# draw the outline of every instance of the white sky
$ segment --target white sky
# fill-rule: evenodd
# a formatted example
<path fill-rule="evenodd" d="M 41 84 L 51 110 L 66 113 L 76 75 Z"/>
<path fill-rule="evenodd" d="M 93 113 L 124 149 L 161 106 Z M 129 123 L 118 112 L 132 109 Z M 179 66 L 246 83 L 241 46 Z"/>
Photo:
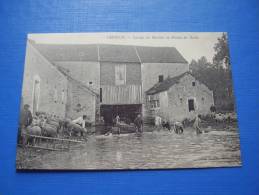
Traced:
<path fill-rule="evenodd" d="M 179 32 L 175 33 L 163 32 L 133 32 L 129 33 L 117 32 L 111 32 L 107 33 L 58 33 L 36 34 L 29 34 L 28 38 L 35 41 L 36 43 L 57 44 L 118 44 L 127 45 L 150 46 L 160 46 L 175 47 L 189 63 L 192 59 L 196 60 L 202 56 L 205 56 L 211 62 L 214 54 L 213 46 L 217 41 L 217 37 L 221 37 L 222 32 L 208 32 L 204 33 L 188 32 Z"/>

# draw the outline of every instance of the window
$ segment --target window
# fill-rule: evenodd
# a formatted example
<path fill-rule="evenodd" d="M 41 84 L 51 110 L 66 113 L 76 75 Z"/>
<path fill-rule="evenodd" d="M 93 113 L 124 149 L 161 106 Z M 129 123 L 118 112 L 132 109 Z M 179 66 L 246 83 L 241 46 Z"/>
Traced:
<path fill-rule="evenodd" d="M 196 84 L 193 80 L 192 85 L 193 86 L 197 85 Z"/>
<path fill-rule="evenodd" d="M 147 95 L 146 98 L 146 103 L 148 104 L 151 100 L 151 95 Z"/>
<path fill-rule="evenodd" d="M 102 102 L 102 88 L 100 88 L 100 102 Z"/>
<path fill-rule="evenodd" d="M 57 103 L 58 98 L 56 86 L 54 89 L 54 95 L 53 99 L 54 97 L 54 102 Z"/>
<path fill-rule="evenodd" d="M 201 99 L 203 104 L 204 104 L 205 98 L 203 96 Z"/>
<path fill-rule="evenodd" d="M 158 80 L 160 81 L 158 82 L 163 82 L 164 78 L 164 76 L 163 75 L 159 75 Z"/>
<path fill-rule="evenodd" d="M 189 98 L 188 103 L 189 112 L 194 111 L 195 111 L 194 100 L 195 99 L 190 99 Z"/>
<path fill-rule="evenodd" d="M 159 100 L 154 100 L 150 101 L 150 107 L 153 108 L 159 108 L 160 107 L 160 103 Z"/>
<path fill-rule="evenodd" d="M 149 104 L 151 109 L 158 108 L 160 107 L 160 103 L 159 98 L 157 95 L 148 95 L 148 96 L 147 100 Z"/>
<path fill-rule="evenodd" d="M 180 102 L 182 105 L 183 102 L 183 98 L 180 98 Z"/>
<path fill-rule="evenodd" d="M 61 95 L 61 101 L 63 105 L 65 102 L 65 90 L 63 88 Z"/>
<path fill-rule="evenodd" d="M 32 110 L 33 113 L 36 113 L 38 110 L 40 95 L 40 77 L 37 75 L 34 76 L 33 92 Z"/>
<path fill-rule="evenodd" d="M 115 68 L 115 85 L 125 85 L 126 83 L 126 65 L 116 65 Z"/>

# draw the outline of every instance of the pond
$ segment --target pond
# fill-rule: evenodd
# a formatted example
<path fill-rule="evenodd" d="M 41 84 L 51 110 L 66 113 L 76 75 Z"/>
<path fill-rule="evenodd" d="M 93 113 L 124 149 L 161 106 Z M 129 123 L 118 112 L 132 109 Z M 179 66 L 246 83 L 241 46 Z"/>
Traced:
<path fill-rule="evenodd" d="M 150 132 L 145 132 L 142 134 L 131 134 L 111 135 L 107 136 L 103 135 L 96 135 L 89 136 L 87 142 L 73 147 L 70 151 L 64 152 L 49 152 L 38 156 L 28 161 L 27 168 L 32 169 L 91 169 L 152 169 L 179 168 L 204 167 L 237 166 L 241 166 L 240 155 L 239 136 L 235 129 L 230 129 L 218 131 L 211 129 L 207 133 L 196 135 L 194 129 L 188 127 L 183 134 L 179 135 L 165 130 Z"/>

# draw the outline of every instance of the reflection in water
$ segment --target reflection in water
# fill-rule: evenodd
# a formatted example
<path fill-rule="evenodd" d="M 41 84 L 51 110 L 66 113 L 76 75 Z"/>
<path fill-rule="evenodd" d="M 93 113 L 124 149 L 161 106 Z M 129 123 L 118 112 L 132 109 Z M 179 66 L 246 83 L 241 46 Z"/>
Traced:
<path fill-rule="evenodd" d="M 31 165 L 37 168 L 48 169 L 138 169 L 161 168 L 199 167 L 233 166 L 238 166 L 240 164 L 239 138 L 237 133 L 233 131 L 213 131 L 203 134 L 197 136 L 194 131 L 189 130 L 184 132 L 184 134 L 179 135 L 165 131 L 155 132 L 147 132 L 141 135 L 132 134 L 107 136 L 102 135 L 98 136 L 89 136 L 87 143 L 80 145 L 73 149 L 67 152 L 51 153 L 43 156 L 37 163 L 36 159 Z"/>

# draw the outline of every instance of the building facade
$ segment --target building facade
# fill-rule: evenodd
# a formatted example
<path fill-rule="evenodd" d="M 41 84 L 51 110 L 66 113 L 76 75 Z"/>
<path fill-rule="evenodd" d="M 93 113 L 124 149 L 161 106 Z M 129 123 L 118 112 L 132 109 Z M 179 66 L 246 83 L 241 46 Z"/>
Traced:
<path fill-rule="evenodd" d="M 198 114 L 205 115 L 210 113 L 210 106 L 214 105 L 213 92 L 204 84 L 198 81 L 191 73 L 187 72 L 172 78 L 170 77 L 163 81 L 156 84 L 146 92 L 147 96 L 146 103 L 147 101 L 148 108 L 153 117 L 155 116 L 159 116 L 165 120 L 174 121 L 181 121 L 185 119 L 192 119 Z"/>
<path fill-rule="evenodd" d="M 126 46 L 104 45 L 99 46 L 100 64 L 100 112 L 103 117 L 107 123 L 112 123 L 112 121 L 117 115 L 120 116 L 121 120 L 127 120 L 133 122 L 136 116 L 142 112 L 142 93 L 141 70 L 141 65 L 140 63 L 134 47 Z"/>
<path fill-rule="evenodd" d="M 33 48 L 33 52 L 27 50 L 26 66 L 25 70 L 28 78 L 38 74 L 41 78 L 50 77 L 51 83 L 49 89 L 44 86 L 45 94 L 49 94 L 49 99 L 53 99 L 55 105 L 45 97 L 42 103 L 37 103 L 38 107 L 37 110 L 49 112 L 57 112 L 56 115 L 72 118 L 87 114 L 91 121 L 95 121 L 102 115 L 109 124 L 118 115 L 132 122 L 138 114 L 143 114 L 144 118 L 151 117 L 155 114 L 159 114 L 168 119 L 181 119 L 187 117 L 192 117 L 193 111 L 188 112 L 188 106 L 193 104 L 195 112 L 206 113 L 209 109 L 209 104 L 213 104 L 213 94 L 206 86 L 198 81 L 190 74 L 186 74 L 189 70 L 188 62 L 183 57 L 174 47 L 152 47 L 121 45 L 68 45 L 42 44 L 30 43 L 28 49 Z M 171 85 L 168 89 L 154 93 L 149 91 L 159 84 L 164 83 L 179 77 L 179 83 Z M 29 83 L 27 77 L 24 82 L 24 98 L 23 102 L 30 102 L 34 105 L 32 97 L 27 99 L 32 90 L 33 82 Z M 35 55 L 34 52 L 43 63 L 30 63 L 27 65 L 30 55 Z M 191 87 L 187 84 L 192 80 L 197 83 L 195 87 Z M 49 69 L 50 73 L 40 69 Z M 33 73 L 34 70 L 39 72 Z M 174 113 L 178 113 L 176 117 Z M 177 98 L 181 100 L 176 101 Z"/>
<path fill-rule="evenodd" d="M 67 98 L 66 111 L 66 115 L 65 113 L 66 118 L 74 119 L 79 117 L 85 115 L 87 116 L 89 121 L 94 122 L 95 122 L 96 118 L 96 101 L 98 97 L 97 96 L 94 92 L 90 90 L 76 80 L 72 79 L 73 78 L 68 77 L 68 83 Z"/>
<path fill-rule="evenodd" d="M 62 66 L 58 66 L 52 62 L 40 52 L 35 44 L 29 41 L 28 41 L 27 45 L 26 54 L 24 74 L 22 94 L 22 104 L 29 104 L 34 115 L 37 112 L 44 112 L 49 114 L 58 116 L 61 118 L 69 118 L 74 119 L 85 114 L 87 115 L 90 121 L 94 122 L 96 117 L 96 101 L 98 94 L 94 92 L 94 90 L 89 87 L 82 82 L 76 80 L 70 75 L 70 71 Z"/>
<path fill-rule="evenodd" d="M 30 108 L 33 113 L 39 111 L 48 113 L 62 117 L 65 117 L 67 98 L 66 100 L 67 92 L 67 88 L 68 82 L 66 77 L 43 56 L 40 53 L 28 40 L 27 44 L 25 64 L 23 80 L 22 95 L 22 104 L 29 104 Z"/>

